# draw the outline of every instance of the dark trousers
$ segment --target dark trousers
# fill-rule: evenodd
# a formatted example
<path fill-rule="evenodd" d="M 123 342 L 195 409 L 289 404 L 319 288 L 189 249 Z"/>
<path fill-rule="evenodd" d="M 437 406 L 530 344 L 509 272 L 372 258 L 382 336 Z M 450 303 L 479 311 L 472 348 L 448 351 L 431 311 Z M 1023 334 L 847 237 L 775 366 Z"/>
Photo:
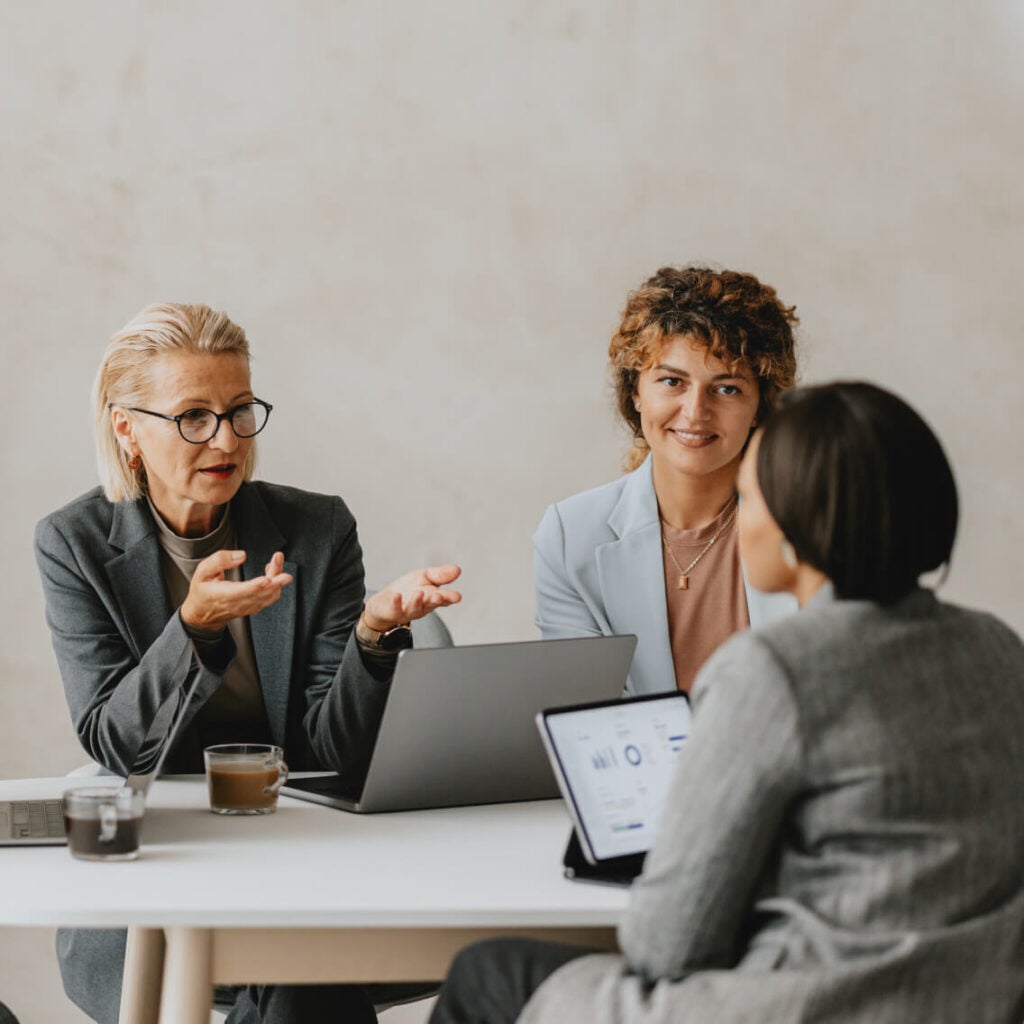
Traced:
<path fill-rule="evenodd" d="M 373 1024 L 377 1021 L 371 990 L 359 985 L 254 986 L 238 990 L 228 1017 L 228 1024 L 301 1024 L 324 1021 L 333 1024 Z M 73 1002 L 98 1024 L 117 1024 L 119 1011 L 127 932 L 119 930 L 60 929 L 57 938 L 57 949 L 65 992 Z"/>
<path fill-rule="evenodd" d="M 453 962 L 430 1020 L 430 1024 L 513 1024 L 534 992 L 555 970 L 574 959 L 597 952 L 591 948 L 540 942 L 536 940 L 498 938 L 477 943 L 464 949 Z"/>

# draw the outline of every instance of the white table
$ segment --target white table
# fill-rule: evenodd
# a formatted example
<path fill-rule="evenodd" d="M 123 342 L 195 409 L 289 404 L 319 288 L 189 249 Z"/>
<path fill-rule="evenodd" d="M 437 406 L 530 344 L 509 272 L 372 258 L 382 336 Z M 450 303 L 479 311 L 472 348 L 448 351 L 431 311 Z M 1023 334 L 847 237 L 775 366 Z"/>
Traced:
<path fill-rule="evenodd" d="M 454 953 L 473 940 L 498 934 L 518 934 L 614 949 L 614 928 L 626 904 L 626 891 L 566 881 L 559 863 L 570 825 L 559 800 L 362 816 L 282 797 L 277 814 L 259 817 L 223 817 L 208 812 L 205 785 L 195 778 L 155 782 L 148 798 L 141 857 L 136 862 L 103 864 L 75 861 L 64 847 L 0 848 L 0 925 L 130 928 L 121 1022 L 208 1022 L 211 984 L 390 981 L 443 979 Z M 0 783 L 0 797 L 57 795 L 77 779 L 43 779 Z"/>

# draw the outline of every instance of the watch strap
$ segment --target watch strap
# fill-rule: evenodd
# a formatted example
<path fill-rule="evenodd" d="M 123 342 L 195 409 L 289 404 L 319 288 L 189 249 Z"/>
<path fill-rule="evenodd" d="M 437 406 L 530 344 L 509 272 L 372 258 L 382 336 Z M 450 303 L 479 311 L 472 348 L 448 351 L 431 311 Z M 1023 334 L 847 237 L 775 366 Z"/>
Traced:
<path fill-rule="evenodd" d="M 409 645 L 411 638 L 411 623 L 399 624 L 386 631 L 375 630 L 367 625 L 361 613 L 355 629 L 357 641 L 363 646 L 375 650 L 397 650 Z"/>

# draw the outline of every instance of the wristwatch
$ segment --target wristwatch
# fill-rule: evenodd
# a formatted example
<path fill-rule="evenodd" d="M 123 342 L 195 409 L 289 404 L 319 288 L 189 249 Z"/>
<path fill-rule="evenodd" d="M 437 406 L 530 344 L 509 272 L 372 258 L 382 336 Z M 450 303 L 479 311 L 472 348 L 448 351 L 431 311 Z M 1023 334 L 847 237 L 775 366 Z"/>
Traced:
<path fill-rule="evenodd" d="M 395 652 L 410 647 L 412 636 L 410 623 L 399 624 L 386 631 L 378 631 L 368 626 L 361 614 L 356 626 L 356 639 L 364 646 L 371 649 L 387 652 Z"/>

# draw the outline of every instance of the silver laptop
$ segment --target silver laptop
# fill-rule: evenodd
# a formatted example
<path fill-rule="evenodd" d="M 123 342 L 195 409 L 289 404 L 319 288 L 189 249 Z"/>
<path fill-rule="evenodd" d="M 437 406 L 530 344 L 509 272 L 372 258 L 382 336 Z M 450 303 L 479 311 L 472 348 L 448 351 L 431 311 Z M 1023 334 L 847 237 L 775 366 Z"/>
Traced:
<path fill-rule="evenodd" d="M 534 715 L 546 707 L 612 698 L 622 695 L 637 639 L 630 635 L 405 650 L 400 653 L 365 782 L 358 791 L 346 786 L 336 774 L 289 780 L 281 792 L 286 795 L 360 813 L 406 810 L 558 797 L 558 788 L 534 724 Z"/>
<path fill-rule="evenodd" d="M 0 846 L 59 845 L 67 843 L 61 796 L 0 802 Z M 136 770 L 120 784 L 145 795 L 159 773 L 183 722 L 190 717 L 186 712 L 200 677 L 196 672 L 187 689 L 181 689 L 160 708 L 149 731 Z M 88 780 L 68 780 L 64 790 L 87 785 L 117 785 L 112 776 L 99 776 Z"/>

